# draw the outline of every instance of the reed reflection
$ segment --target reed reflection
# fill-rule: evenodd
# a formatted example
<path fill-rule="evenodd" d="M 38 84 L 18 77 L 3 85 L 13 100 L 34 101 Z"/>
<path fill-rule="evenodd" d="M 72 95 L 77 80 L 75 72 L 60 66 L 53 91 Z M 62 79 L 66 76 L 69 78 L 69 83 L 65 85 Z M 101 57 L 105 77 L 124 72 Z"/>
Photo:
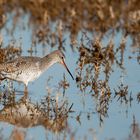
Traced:
<path fill-rule="evenodd" d="M 68 124 L 67 122 L 68 116 L 72 106 L 70 106 L 69 107 L 67 99 L 66 101 L 61 101 L 61 103 L 57 102 L 57 101 L 54 97 L 50 97 L 49 95 L 44 97 L 39 104 L 37 103 L 33 103 L 28 97 L 24 95 L 22 98 L 17 101 L 16 102 L 16 97 L 14 96 L 15 92 L 14 92 L 10 94 L 3 94 L 3 96 L 1 96 L 0 101 L 3 105 L 3 107 L 0 111 L 0 121 L 9 123 L 19 127 L 25 127 L 23 128 L 34 127 L 40 125 L 41 125 L 47 130 L 49 130 L 53 132 L 60 132 L 65 129 L 66 129 Z"/>

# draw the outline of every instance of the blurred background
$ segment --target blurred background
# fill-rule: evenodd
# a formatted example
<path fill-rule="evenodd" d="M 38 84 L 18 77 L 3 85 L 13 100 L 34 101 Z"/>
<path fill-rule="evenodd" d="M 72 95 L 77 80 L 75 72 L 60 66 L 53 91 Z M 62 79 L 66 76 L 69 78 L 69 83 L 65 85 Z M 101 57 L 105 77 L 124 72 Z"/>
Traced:
<path fill-rule="evenodd" d="M 139 110 L 140 104 L 140 26 L 140 4 L 139 0 L 118 0 L 114 1 L 108 0 L 48 0 L 0 0 L 0 65 L 15 59 L 21 56 L 33 56 L 42 57 L 58 49 L 65 53 L 66 63 L 75 79 L 73 81 L 67 72 L 61 65 L 57 64 L 51 67 L 36 80 L 28 84 L 28 96 L 24 97 L 24 84 L 13 81 L 8 79 L 0 81 L 0 139 L 4 140 L 8 139 L 13 140 L 41 140 L 45 139 L 50 140 L 115 140 L 119 139 L 126 140 L 140 140 L 140 114 Z"/>

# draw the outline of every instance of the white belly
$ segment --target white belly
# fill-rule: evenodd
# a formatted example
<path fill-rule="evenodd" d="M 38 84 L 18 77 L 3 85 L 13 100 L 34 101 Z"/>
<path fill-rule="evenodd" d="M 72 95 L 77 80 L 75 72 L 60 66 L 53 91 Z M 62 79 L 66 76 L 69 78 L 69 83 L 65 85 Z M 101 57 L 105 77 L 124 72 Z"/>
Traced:
<path fill-rule="evenodd" d="M 33 81 L 39 77 L 41 75 L 41 71 L 32 71 L 34 70 L 30 71 L 28 70 L 23 72 L 17 73 L 13 73 L 7 74 L 4 76 L 10 79 L 12 79 L 16 81 L 22 82 L 27 85 L 28 85 L 29 82 Z"/>
<path fill-rule="evenodd" d="M 26 86 L 28 83 L 29 82 L 36 80 L 41 74 L 41 71 L 36 71 L 34 72 L 28 72 L 25 77 L 25 75 L 21 75 L 22 79 L 23 79 L 24 83 L 27 83 Z"/>

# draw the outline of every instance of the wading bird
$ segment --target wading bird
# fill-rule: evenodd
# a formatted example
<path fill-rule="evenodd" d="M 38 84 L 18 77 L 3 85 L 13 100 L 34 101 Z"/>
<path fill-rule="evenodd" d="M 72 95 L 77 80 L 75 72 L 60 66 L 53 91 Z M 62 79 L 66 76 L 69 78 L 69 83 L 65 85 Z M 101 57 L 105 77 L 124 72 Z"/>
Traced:
<path fill-rule="evenodd" d="M 32 57 L 26 56 L 20 57 L 8 62 L 0 64 L 0 70 L 1 80 L 8 79 L 14 80 L 19 82 L 23 82 L 25 86 L 25 90 L 27 90 L 27 86 L 29 82 L 34 81 L 36 79 L 45 71 L 50 67 L 56 63 L 59 63 L 63 65 L 66 69 L 74 81 L 74 78 L 68 68 L 66 64 L 65 63 L 64 58 L 64 54 L 59 50 L 57 50 L 47 55 L 42 58 L 38 57 Z"/>

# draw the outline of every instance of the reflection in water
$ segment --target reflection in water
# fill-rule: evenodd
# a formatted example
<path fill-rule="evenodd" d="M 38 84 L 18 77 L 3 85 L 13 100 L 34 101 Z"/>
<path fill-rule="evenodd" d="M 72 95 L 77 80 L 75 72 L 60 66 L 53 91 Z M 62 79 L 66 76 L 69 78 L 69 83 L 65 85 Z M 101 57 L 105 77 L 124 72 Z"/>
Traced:
<path fill-rule="evenodd" d="M 76 84 L 78 88 L 74 87 L 73 83 L 69 84 L 64 76 L 63 81 L 60 81 L 57 86 L 63 93 L 64 97 L 67 96 L 66 90 L 70 93 L 81 93 L 79 94 L 69 94 L 68 98 L 70 102 L 74 102 L 77 117 L 71 116 L 79 122 L 78 125 L 70 120 L 70 122 L 73 126 L 74 130 L 71 130 L 73 138 L 78 139 L 78 135 L 84 139 L 83 135 L 90 129 L 95 129 L 100 137 L 96 123 L 89 125 L 96 119 L 91 119 L 98 114 L 100 125 L 105 124 L 103 134 L 100 139 L 104 139 L 107 134 L 108 125 L 115 134 L 116 129 L 120 132 L 121 124 L 126 124 L 125 120 L 120 121 L 122 116 L 117 114 L 117 119 L 114 126 L 112 126 L 112 117 L 118 112 L 125 108 L 124 105 L 132 107 L 132 110 L 137 111 L 139 103 L 136 107 L 133 107 L 132 100 L 135 105 L 136 98 L 138 103 L 140 102 L 140 97 L 139 88 L 134 86 L 131 88 L 130 84 L 134 82 L 138 79 L 137 74 L 133 79 L 129 74 L 133 72 L 131 66 L 137 67 L 138 72 L 140 67 L 135 64 L 135 59 L 140 65 L 140 28 L 139 23 L 140 19 L 139 0 L 110 1 L 98 0 L 85 1 L 81 0 L 76 1 L 56 0 L 47 1 L 41 0 L 31 1 L 25 0 L 21 1 L 17 0 L 8 1 L 0 1 L 0 27 L 1 31 L 0 40 L 0 63 L 8 61 L 20 56 L 22 51 L 25 55 L 40 56 L 40 50 L 42 50 L 44 56 L 46 50 L 55 49 L 59 49 L 69 55 L 71 49 L 76 52 L 69 57 L 74 72 L 76 66 Z M 10 91 L 5 91 L 5 94 L 0 94 L 0 100 L 4 107 L 1 111 L 0 118 L 3 120 L 12 124 L 24 127 L 31 127 L 41 125 L 45 128 L 56 132 L 66 129 L 67 125 L 68 116 L 71 109 L 68 105 L 67 101 L 65 101 L 60 105 L 54 97 L 47 96 L 38 104 L 34 103 L 26 97 L 24 97 L 18 101 L 15 92 L 11 92 L 9 96 L 6 95 Z M 112 79 L 120 76 L 117 70 L 124 72 L 125 70 L 129 73 L 124 82 L 115 82 Z M 23 38 L 23 47 L 21 50 L 21 44 L 18 40 L 19 36 Z M 40 98 L 40 94 L 35 96 L 31 96 L 32 100 Z M 12 43 L 7 42 L 15 37 L 17 41 Z M 132 115 L 131 111 L 127 110 L 129 117 Z M 116 133 L 115 135 L 119 140 L 120 136 Z M 134 121 L 133 125 L 138 126 L 136 121 Z M 81 104 L 81 95 L 83 98 L 83 104 Z M 119 103 L 122 108 L 117 108 Z M 108 120 L 103 118 L 109 116 Z M 105 119 L 109 123 L 104 123 Z M 137 95 L 133 94 L 136 90 Z M 118 123 L 120 127 L 116 128 Z M 2 81 L 2 77 L 0 74 L 0 78 Z M 121 133 L 125 134 L 128 132 L 123 132 Z M 51 133 L 52 137 L 55 133 Z M 26 47 L 31 45 L 31 48 Z M 86 116 L 87 120 L 83 119 Z M 12 133 L 19 133 L 15 131 Z M 75 131 L 76 128 L 79 131 Z M 132 93 L 130 92 L 132 88 Z M 131 122 L 129 121 L 127 125 Z"/>
<path fill-rule="evenodd" d="M 111 39 L 107 45 L 107 46 L 104 47 L 101 42 L 102 42 L 101 38 L 97 38 L 94 40 L 90 39 L 90 37 L 85 33 L 84 32 L 81 41 L 79 51 L 80 55 L 79 56 L 77 72 L 77 76 L 76 81 L 77 79 L 77 84 L 81 91 L 85 91 L 86 89 L 90 89 L 89 92 L 93 93 L 94 90 L 94 92 L 97 96 L 102 89 L 103 88 L 108 90 L 106 91 L 110 91 L 110 87 L 109 87 L 108 83 L 110 76 L 113 71 L 112 67 L 115 62 L 121 69 L 125 69 L 123 67 L 125 43 L 125 41 L 123 41 L 120 43 L 120 47 L 115 50 L 115 46 L 112 37 Z M 103 73 L 105 78 L 102 80 L 99 79 L 99 76 Z M 118 57 L 120 51 L 120 60 L 118 60 Z"/>
<path fill-rule="evenodd" d="M 69 86 L 69 84 L 65 76 L 65 74 L 63 74 L 63 80 L 62 80 L 58 83 L 59 87 L 59 89 L 62 89 L 63 91 L 63 96 L 64 96 L 66 91 Z"/>
<path fill-rule="evenodd" d="M 67 118 L 72 106 L 68 108 L 68 102 L 66 101 L 62 102 L 60 106 L 56 99 L 54 99 L 47 96 L 43 98 L 40 104 L 38 104 L 32 103 L 30 99 L 27 98 L 29 97 L 23 96 L 20 100 L 16 101 L 14 96 L 12 95 L 14 94 L 11 94 L 7 96 L 5 95 L 1 98 L 1 102 L 2 102 L 4 106 L 2 110 L 0 112 L 0 121 L 8 122 L 9 123 L 18 126 L 26 128 L 28 127 L 32 127 L 40 125 L 44 126 L 44 128 L 50 130 L 54 132 L 59 132 L 67 128 Z"/>
<path fill-rule="evenodd" d="M 124 65 L 124 54 L 126 46 L 127 36 L 125 35 L 122 37 L 118 48 L 115 47 L 115 42 L 113 41 L 114 35 L 112 37 L 106 46 L 102 46 L 102 36 L 97 38 L 93 39 L 84 32 L 81 39 L 79 50 L 79 58 L 77 62 L 78 64 L 76 71 L 77 69 L 77 75 L 76 79 L 77 85 L 81 92 L 86 93 L 90 93 L 96 101 L 96 105 L 95 109 L 99 115 L 100 125 L 104 122 L 104 117 L 108 117 L 108 112 L 109 106 L 111 102 L 112 97 L 115 98 L 122 103 L 131 105 L 130 106 L 130 108 L 134 97 L 132 97 L 132 93 L 129 92 L 128 85 L 124 85 L 124 83 L 119 84 L 117 89 L 112 89 L 112 87 L 110 87 L 109 81 L 112 73 L 114 72 L 113 67 L 115 65 L 117 65 L 120 70 L 123 71 L 125 70 Z M 138 98 L 140 96 L 137 96 L 137 100 Z"/>
<path fill-rule="evenodd" d="M 96 106 L 96 110 L 99 115 L 99 119 L 100 125 L 103 123 L 104 119 L 104 117 L 108 117 L 108 112 L 110 100 L 111 95 L 110 97 L 110 92 L 104 91 L 103 90 L 101 94 L 103 94 L 97 97 L 99 98 L 95 98 L 97 101 Z"/>
<path fill-rule="evenodd" d="M 127 139 L 130 140 L 140 140 L 140 127 L 139 126 L 140 124 L 138 123 L 137 122 L 135 118 L 135 116 L 133 116 L 133 121 L 130 128 L 130 133 Z"/>
<path fill-rule="evenodd" d="M 139 104 L 140 102 L 140 91 L 137 95 L 137 100 Z"/>
<path fill-rule="evenodd" d="M 26 134 L 26 132 L 25 131 L 18 128 L 17 128 L 13 129 L 13 130 L 9 138 L 11 140 L 25 140 Z"/>
<path fill-rule="evenodd" d="M 25 127 L 30 127 L 36 125 L 38 125 L 40 123 L 40 119 L 41 119 L 43 114 L 42 110 L 41 110 L 34 105 L 35 104 L 30 103 L 28 99 L 22 98 L 22 99 L 17 102 L 16 102 L 13 100 L 10 101 L 10 103 L 5 104 L 4 108 L 0 111 L 0 120 L 3 121 L 8 122 L 15 125 Z"/>
<path fill-rule="evenodd" d="M 127 86 L 123 85 L 123 84 L 122 82 L 120 86 L 118 86 L 118 90 L 116 91 L 115 89 L 115 94 L 114 98 L 118 97 L 118 99 L 116 99 L 122 103 L 125 102 L 125 104 L 126 104 L 130 103 L 130 107 L 131 105 L 132 100 L 133 100 L 131 92 L 129 95 L 128 84 Z"/>

